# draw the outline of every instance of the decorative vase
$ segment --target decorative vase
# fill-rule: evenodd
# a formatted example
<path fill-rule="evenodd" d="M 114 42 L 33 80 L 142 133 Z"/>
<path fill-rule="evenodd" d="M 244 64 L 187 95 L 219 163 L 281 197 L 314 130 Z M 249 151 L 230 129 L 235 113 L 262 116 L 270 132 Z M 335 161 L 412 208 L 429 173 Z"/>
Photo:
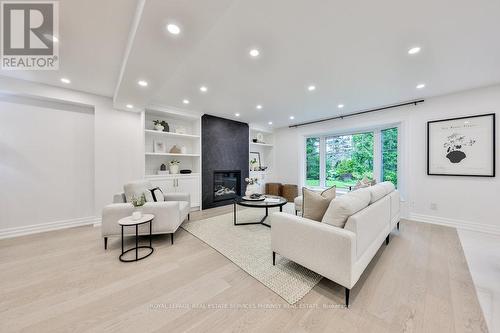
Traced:
<path fill-rule="evenodd" d="M 164 128 L 165 127 L 160 124 L 156 124 L 154 127 L 156 131 L 163 131 Z"/>
<path fill-rule="evenodd" d="M 136 208 L 136 209 L 132 214 L 132 219 L 134 220 L 138 220 L 142 218 L 142 210 L 140 208 Z"/>
<path fill-rule="evenodd" d="M 178 174 L 179 172 L 179 165 L 177 164 L 173 164 L 175 165 L 170 165 L 169 168 L 171 174 Z"/>
<path fill-rule="evenodd" d="M 254 184 L 248 184 L 246 188 L 245 195 L 246 196 L 251 196 L 252 194 L 259 193 L 259 189 L 258 185 Z"/>

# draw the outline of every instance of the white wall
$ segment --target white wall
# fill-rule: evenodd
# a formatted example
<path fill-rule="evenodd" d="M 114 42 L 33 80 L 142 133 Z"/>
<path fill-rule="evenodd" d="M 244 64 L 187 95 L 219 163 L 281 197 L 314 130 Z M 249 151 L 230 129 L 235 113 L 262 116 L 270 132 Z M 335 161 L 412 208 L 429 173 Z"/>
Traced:
<path fill-rule="evenodd" d="M 396 123 L 400 123 L 401 169 L 400 187 L 404 198 L 403 211 L 407 217 L 416 220 L 463 227 L 468 229 L 500 233 L 500 181 L 498 176 L 494 178 L 460 177 L 430 176 L 426 175 L 426 122 L 432 120 L 486 113 L 497 113 L 500 108 L 500 85 L 427 99 L 423 104 L 390 110 L 291 129 L 285 128 L 277 130 L 275 136 L 275 171 L 273 175 L 273 181 L 301 184 L 304 168 L 304 136 L 314 134 L 339 133 Z M 431 209 L 431 203 L 436 204 L 437 209 Z M 499 139 L 497 134 L 497 147 L 499 147 Z"/>
<path fill-rule="evenodd" d="M 78 204 L 86 209 L 74 210 L 70 219 L 61 221 L 59 217 L 37 218 L 38 214 L 22 223 L 4 214 L 6 209 L 0 210 L 0 238 L 68 226 L 95 223 L 100 217 L 102 207 L 111 202 L 113 193 L 121 191 L 124 183 L 131 180 L 143 178 L 144 174 L 143 114 L 112 109 L 112 99 L 61 88 L 0 76 L 0 103 L 10 98 L 44 101 L 48 107 L 42 111 L 46 114 L 58 114 L 48 123 L 44 123 L 43 132 L 33 136 L 30 131 L 24 131 L 24 125 L 1 120 L 0 125 L 0 132 L 15 131 L 17 137 L 23 132 L 24 139 L 48 140 L 52 138 L 52 128 L 58 129 L 63 123 L 57 119 L 74 118 L 72 111 L 56 110 L 62 105 L 69 110 L 80 109 L 93 110 L 92 124 L 86 136 L 92 144 L 93 162 L 84 168 L 93 174 L 93 181 L 80 176 L 80 171 L 73 169 L 72 178 L 78 178 L 92 186 L 92 195 L 83 197 Z M 24 169 L 18 177 L 35 175 L 48 163 L 41 155 L 32 169 Z M 21 153 L 15 149 L 6 156 L 2 150 L 0 163 L 10 165 L 16 154 Z M 37 206 L 52 207 L 51 197 L 47 196 L 34 197 L 30 200 L 38 200 Z M 19 112 L 31 112 L 32 105 L 19 105 Z M 16 194 L 12 200 L 26 200 Z M 64 169 L 67 165 L 56 164 L 58 169 Z M 68 177 L 61 177 L 58 181 L 65 183 Z M 2 176 L 12 183 L 11 175 Z M 4 135 L 0 143 L 0 147 L 4 147 Z M 0 114 L 4 115 L 4 108 L 0 107 Z M 70 196 L 73 192 L 69 190 L 64 194 Z M 6 195 L 2 192 L 1 201 Z M 31 223 L 27 227 L 24 223 Z M 37 186 L 36 181 L 32 186 Z"/>
<path fill-rule="evenodd" d="M 4 97 L 0 102 L 0 211 L 3 228 L 25 227 L 37 223 L 46 223 L 94 216 L 94 116 L 93 109 L 72 106 L 23 98 Z"/>

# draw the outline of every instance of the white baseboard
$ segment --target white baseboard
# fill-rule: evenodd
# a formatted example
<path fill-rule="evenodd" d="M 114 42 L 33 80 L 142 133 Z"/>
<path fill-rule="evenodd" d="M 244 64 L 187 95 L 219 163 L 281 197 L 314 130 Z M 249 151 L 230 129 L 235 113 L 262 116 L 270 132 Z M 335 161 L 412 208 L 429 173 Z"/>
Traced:
<path fill-rule="evenodd" d="M 16 237 L 31 234 L 44 232 L 73 227 L 88 225 L 92 225 L 96 223 L 100 223 L 100 217 L 92 216 L 90 217 L 78 218 L 58 221 L 40 224 L 19 227 L 0 229 L 0 239 L 7 238 Z"/>
<path fill-rule="evenodd" d="M 459 229 L 481 232 L 491 234 L 495 234 L 500 235 L 500 226 L 489 225 L 485 224 L 480 224 L 475 222 L 453 219 L 427 215 L 420 214 L 410 213 L 408 219 L 414 221 L 440 225 L 452 227 Z"/>

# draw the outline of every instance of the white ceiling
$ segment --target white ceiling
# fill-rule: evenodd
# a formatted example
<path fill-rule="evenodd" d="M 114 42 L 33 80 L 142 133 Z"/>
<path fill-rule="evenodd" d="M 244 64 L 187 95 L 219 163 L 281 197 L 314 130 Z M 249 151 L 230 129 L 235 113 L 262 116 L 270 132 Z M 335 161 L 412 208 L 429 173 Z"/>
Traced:
<path fill-rule="evenodd" d="M 140 109 L 154 103 L 223 116 L 265 126 L 269 120 L 277 127 L 339 114 L 338 103 L 345 104 L 344 114 L 367 108 L 418 98 L 439 95 L 500 82 L 500 45 L 498 41 L 500 0 L 424 0 L 416 2 L 393 0 L 368 1 L 214 0 L 207 1 L 157 0 L 139 1 L 125 0 L 91 1 L 61 0 L 60 23 L 61 70 L 57 72 L 1 72 L 6 75 L 57 85 L 62 75 L 72 79 L 71 88 L 114 97 L 116 107 L 123 108 L 130 102 Z M 164 28 L 170 21 L 181 26 L 181 34 L 173 37 Z M 409 56 L 406 51 L 415 44 L 422 47 L 420 54 Z M 251 58 L 247 52 L 254 47 L 260 49 L 261 57 Z M 138 79 L 149 81 L 147 88 L 137 86 Z M 206 85 L 209 90 L 205 95 L 199 92 L 200 85 Z M 415 85 L 426 82 L 426 89 L 416 90 Z M 313 83 L 317 88 L 313 93 L 306 90 Z M 184 97 L 192 102 L 187 106 L 182 103 Z M 255 107 L 258 103 L 264 106 L 259 112 Z M 134 14 L 139 23 L 134 30 Z M 288 120 L 292 114 L 296 120 Z"/>

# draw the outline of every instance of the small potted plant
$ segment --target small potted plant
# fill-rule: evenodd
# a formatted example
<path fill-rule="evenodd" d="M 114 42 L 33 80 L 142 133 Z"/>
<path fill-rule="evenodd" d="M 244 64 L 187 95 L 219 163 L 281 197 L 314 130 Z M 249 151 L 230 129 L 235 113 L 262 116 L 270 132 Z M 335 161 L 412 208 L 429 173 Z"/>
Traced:
<path fill-rule="evenodd" d="M 142 195 L 138 198 L 134 196 L 132 198 L 131 202 L 133 206 L 134 206 L 136 210 L 132 213 L 132 219 L 134 220 L 138 220 L 142 218 L 142 209 L 141 211 L 142 206 L 144 206 L 146 202 L 146 197 L 144 193 L 142 193 Z"/>
<path fill-rule="evenodd" d="M 158 120 L 154 120 L 153 123 L 154 123 L 154 127 L 156 131 L 160 131 L 160 132 L 164 130 L 163 121 Z"/>
<path fill-rule="evenodd" d="M 252 196 L 250 195 L 255 194 L 259 193 L 259 185 L 258 178 L 254 177 L 249 177 L 251 178 L 245 178 L 245 182 L 247 183 L 245 194 L 247 197 Z"/>
<path fill-rule="evenodd" d="M 179 172 L 179 167 L 180 161 L 177 160 L 173 160 L 169 162 L 169 169 L 171 174 L 178 174 Z"/>

